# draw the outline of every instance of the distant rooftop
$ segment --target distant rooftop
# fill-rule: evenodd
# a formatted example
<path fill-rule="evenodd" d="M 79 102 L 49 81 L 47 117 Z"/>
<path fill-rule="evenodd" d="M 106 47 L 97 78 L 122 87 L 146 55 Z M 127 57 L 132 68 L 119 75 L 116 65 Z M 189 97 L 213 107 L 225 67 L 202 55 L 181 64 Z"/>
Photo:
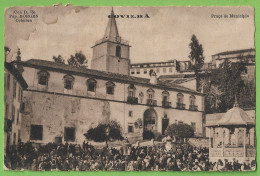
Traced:
<path fill-rule="evenodd" d="M 230 51 L 221 52 L 214 55 L 212 56 L 221 55 L 236 54 L 247 52 L 252 52 L 256 50 L 253 48 L 249 48 L 251 49 L 236 50 Z"/>

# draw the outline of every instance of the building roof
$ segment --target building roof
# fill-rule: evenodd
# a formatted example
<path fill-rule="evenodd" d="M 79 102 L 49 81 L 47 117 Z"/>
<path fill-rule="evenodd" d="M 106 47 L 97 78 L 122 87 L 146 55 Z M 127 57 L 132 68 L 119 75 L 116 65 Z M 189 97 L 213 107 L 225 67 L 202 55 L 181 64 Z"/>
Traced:
<path fill-rule="evenodd" d="M 193 74 L 179 74 L 165 75 L 160 75 L 159 78 L 160 80 L 163 79 L 178 78 L 194 78 L 195 76 L 195 74 L 191 73 Z"/>
<path fill-rule="evenodd" d="M 6 62 L 5 61 L 4 66 L 16 79 L 20 84 L 24 90 L 25 89 L 28 87 L 28 86 L 26 82 L 21 74 L 15 66 L 11 63 Z"/>
<path fill-rule="evenodd" d="M 249 115 L 242 109 L 237 106 L 234 106 L 234 107 L 226 112 L 218 121 L 212 123 L 205 125 L 209 127 L 218 126 L 251 126 L 255 125 L 255 120 L 249 117 Z"/>
<path fill-rule="evenodd" d="M 246 52 L 251 52 L 256 50 L 253 48 L 249 48 L 251 49 L 236 50 L 230 51 L 221 52 L 214 55 L 212 56 L 221 55 L 236 54 L 238 54 Z"/>
<path fill-rule="evenodd" d="M 30 60 L 21 62 L 23 66 L 26 66 L 46 70 L 60 72 L 67 74 L 71 74 L 76 75 L 85 76 L 102 79 L 104 80 L 108 80 L 127 83 L 132 84 L 140 84 L 145 85 L 151 87 L 162 89 L 172 90 L 190 93 L 193 93 L 199 95 L 205 95 L 201 93 L 185 87 L 171 83 L 164 82 L 162 81 L 158 81 L 158 84 L 152 85 L 154 84 L 150 84 L 150 79 L 135 77 L 116 73 L 101 71 L 79 67 L 72 66 L 65 64 L 57 63 L 50 61 L 34 59 L 30 59 Z"/>
<path fill-rule="evenodd" d="M 184 78 L 173 80 L 172 83 L 179 84 L 180 84 L 191 81 L 196 80 L 196 78 L 194 77 L 190 77 L 192 78 Z"/>
<path fill-rule="evenodd" d="M 170 60 L 168 61 L 154 62 L 147 62 L 133 63 L 130 65 L 131 67 L 134 66 L 143 65 L 158 64 L 170 63 L 174 63 L 177 61 L 175 60 Z M 169 66 L 173 66 L 171 65 L 166 65 Z"/>

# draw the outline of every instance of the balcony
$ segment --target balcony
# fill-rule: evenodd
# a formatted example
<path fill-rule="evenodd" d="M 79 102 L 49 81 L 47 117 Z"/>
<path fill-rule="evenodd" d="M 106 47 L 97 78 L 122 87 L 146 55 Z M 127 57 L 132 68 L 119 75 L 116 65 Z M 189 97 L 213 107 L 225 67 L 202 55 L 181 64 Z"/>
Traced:
<path fill-rule="evenodd" d="M 147 105 L 152 106 L 157 106 L 157 101 L 152 99 L 147 99 Z"/>
<path fill-rule="evenodd" d="M 165 108 L 171 108 L 171 102 L 166 101 L 162 101 L 162 107 Z"/>
<path fill-rule="evenodd" d="M 176 103 L 176 108 L 179 109 L 185 109 L 185 104 L 181 103 Z"/>
<path fill-rule="evenodd" d="M 189 105 L 189 110 L 194 111 L 198 111 L 198 106 L 196 105 Z"/>
<path fill-rule="evenodd" d="M 127 99 L 127 103 L 132 104 L 138 104 L 138 98 L 136 97 L 132 97 L 128 96 Z"/>

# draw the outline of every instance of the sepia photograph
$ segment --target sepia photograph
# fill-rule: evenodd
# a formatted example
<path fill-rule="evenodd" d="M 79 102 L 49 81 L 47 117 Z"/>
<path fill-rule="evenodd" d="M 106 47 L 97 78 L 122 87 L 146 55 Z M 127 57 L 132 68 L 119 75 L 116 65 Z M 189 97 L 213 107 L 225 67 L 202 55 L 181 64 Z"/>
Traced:
<path fill-rule="evenodd" d="M 4 74 L 4 169 L 20 171 L 28 170 L 33 171 L 238 171 L 256 171 L 256 138 L 255 117 L 256 97 L 255 74 L 255 16 L 254 8 L 249 6 L 172 6 L 158 7 L 126 6 L 90 7 L 66 5 L 56 5 L 48 7 L 36 6 L 26 7 L 20 6 L 10 7 L 5 10 Z"/>

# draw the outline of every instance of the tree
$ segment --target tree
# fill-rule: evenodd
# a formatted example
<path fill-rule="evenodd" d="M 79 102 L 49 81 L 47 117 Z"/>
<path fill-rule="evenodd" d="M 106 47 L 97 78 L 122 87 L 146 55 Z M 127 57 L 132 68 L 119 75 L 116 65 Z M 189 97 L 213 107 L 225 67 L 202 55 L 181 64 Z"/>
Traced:
<path fill-rule="evenodd" d="M 90 128 L 84 135 L 87 139 L 92 140 L 93 140 L 96 142 L 102 142 L 106 141 L 106 145 L 107 145 L 107 141 L 112 140 L 122 140 L 123 138 L 121 134 L 121 128 L 118 122 L 117 122 L 113 120 L 106 120 L 105 122 L 101 122 L 98 126 L 94 128 Z"/>
<path fill-rule="evenodd" d="M 191 38 L 191 43 L 189 45 L 191 50 L 190 53 L 189 58 L 191 59 L 192 63 L 192 68 L 194 71 L 196 79 L 196 90 L 198 90 L 199 86 L 200 75 L 199 74 L 200 70 L 204 63 L 203 48 L 201 44 L 199 42 L 196 36 L 193 34 Z"/>
<path fill-rule="evenodd" d="M 165 134 L 171 136 L 171 137 L 174 136 L 178 139 L 180 139 L 189 138 L 194 136 L 194 129 L 189 125 L 184 123 L 182 124 L 181 124 L 174 123 L 170 125 L 166 128 Z"/>
<path fill-rule="evenodd" d="M 221 102 L 221 96 L 223 92 L 222 93 L 219 89 L 219 86 L 215 85 L 213 85 L 209 76 L 205 76 L 204 78 L 200 80 L 200 84 L 202 92 L 205 93 L 205 113 L 210 113 L 217 112 Z"/>
<path fill-rule="evenodd" d="M 75 55 L 71 55 L 69 59 L 67 61 L 69 66 L 70 65 L 79 67 L 84 65 L 87 64 L 87 60 L 85 55 L 80 51 L 81 52 L 76 52 Z"/>
<path fill-rule="evenodd" d="M 5 60 L 7 56 L 11 51 L 11 49 L 9 47 L 5 46 L 4 48 L 5 56 Z"/>
<path fill-rule="evenodd" d="M 52 60 L 53 58 L 54 62 L 59 63 L 65 64 L 65 61 L 61 55 L 58 55 L 58 57 L 54 56 L 53 56 Z"/>
<path fill-rule="evenodd" d="M 247 80 L 245 74 L 246 70 L 247 70 L 246 66 L 246 62 L 243 61 L 243 58 L 240 59 L 241 62 L 234 63 L 227 60 L 222 63 L 219 68 L 212 70 L 210 74 L 199 82 L 205 94 L 205 109 L 206 113 L 226 112 L 227 110 L 232 108 L 234 104 L 235 98 L 236 97 L 238 98 L 238 102 L 241 108 L 255 108 L 255 82 Z"/>
<path fill-rule="evenodd" d="M 219 108 L 219 112 L 224 112 L 233 107 L 235 98 L 236 97 L 240 100 L 241 100 L 239 96 L 241 92 L 245 89 L 246 85 L 244 81 L 241 76 L 245 71 L 246 67 L 244 62 L 240 62 L 234 63 L 226 60 L 223 64 L 220 65 L 220 68 L 212 72 L 212 76 L 211 80 L 213 85 L 219 85 L 219 90 L 224 93 L 222 93 L 220 98 L 221 102 Z"/>

